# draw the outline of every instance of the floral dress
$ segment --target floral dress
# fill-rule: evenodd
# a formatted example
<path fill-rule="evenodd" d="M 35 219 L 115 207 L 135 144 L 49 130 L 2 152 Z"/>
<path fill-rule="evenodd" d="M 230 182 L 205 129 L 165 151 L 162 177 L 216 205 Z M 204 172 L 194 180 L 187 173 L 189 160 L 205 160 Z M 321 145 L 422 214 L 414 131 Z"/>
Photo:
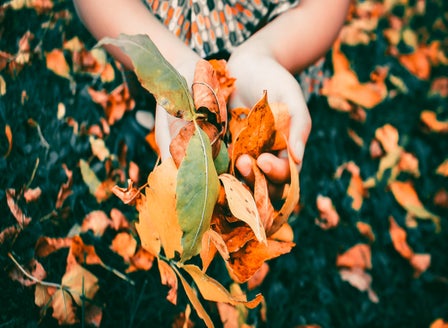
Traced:
<path fill-rule="evenodd" d="M 247 39 L 254 33 L 277 16 L 291 8 L 299 6 L 299 0 L 175 0 L 143 0 L 150 11 L 173 33 L 187 44 L 203 58 L 222 58 L 227 59 L 232 50 Z M 297 77 L 302 86 L 304 94 L 307 100 L 311 93 L 315 93 L 318 89 L 324 76 L 322 69 L 322 60 L 312 66 Z"/>

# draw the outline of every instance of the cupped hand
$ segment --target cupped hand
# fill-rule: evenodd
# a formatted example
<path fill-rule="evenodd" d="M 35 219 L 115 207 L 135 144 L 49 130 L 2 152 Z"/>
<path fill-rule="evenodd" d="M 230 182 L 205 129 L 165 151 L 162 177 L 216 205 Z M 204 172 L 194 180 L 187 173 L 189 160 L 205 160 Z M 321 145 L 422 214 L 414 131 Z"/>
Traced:
<path fill-rule="evenodd" d="M 268 103 L 283 103 L 287 105 L 291 116 L 288 142 L 295 163 L 300 171 L 306 142 L 311 129 L 311 121 L 307 105 L 300 86 L 295 77 L 271 56 L 261 50 L 242 46 L 241 49 L 236 49 L 228 60 L 228 69 L 231 76 L 236 78 L 236 88 L 230 99 L 229 109 L 240 107 L 252 108 L 261 98 L 265 89 L 267 93 Z M 285 149 L 277 154 L 263 153 L 257 159 L 257 164 L 273 185 L 281 185 L 288 181 L 290 177 L 287 150 Z M 246 181 L 253 182 L 252 160 L 248 155 L 241 155 L 236 162 L 236 167 Z"/>

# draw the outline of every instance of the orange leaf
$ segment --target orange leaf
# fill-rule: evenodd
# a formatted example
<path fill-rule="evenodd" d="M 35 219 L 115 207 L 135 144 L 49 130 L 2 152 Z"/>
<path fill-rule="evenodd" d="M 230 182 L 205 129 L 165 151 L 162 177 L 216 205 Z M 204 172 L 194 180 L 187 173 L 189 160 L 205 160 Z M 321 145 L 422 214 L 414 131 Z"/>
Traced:
<path fill-rule="evenodd" d="M 248 290 L 252 290 L 256 288 L 262 284 L 269 271 L 269 266 L 266 262 L 262 264 L 262 265 L 250 279 L 248 280 L 247 285 Z"/>
<path fill-rule="evenodd" d="M 8 142 L 8 146 L 7 150 L 3 156 L 5 158 L 7 158 L 9 155 L 12 149 L 12 131 L 10 125 L 6 124 L 5 127 L 5 134 Z"/>
<path fill-rule="evenodd" d="M 125 260 L 123 261 L 129 262 L 129 261 L 134 254 L 135 254 L 137 246 L 137 242 L 132 236 L 132 235 L 127 232 L 120 232 L 122 233 L 118 233 L 112 241 L 111 248 L 113 250 L 118 254 Z"/>
<path fill-rule="evenodd" d="M 136 199 L 140 197 L 141 194 L 139 189 L 135 188 L 133 185 L 133 181 L 130 179 L 128 179 L 128 186 L 125 188 L 118 187 L 117 185 L 113 186 L 112 191 L 124 204 L 133 205 L 135 205 Z"/>
<path fill-rule="evenodd" d="M 213 67 L 216 73 L 219 82 L 220 88 L 220 92 L 223 96 L 226 104 L 231 94 L 235 88 L 235 78 L 230 77 L 226 66 L 227 64 L 226 60 L 219 60 L 211 59 L 213 60 L 209 60 L 209 62 Z"/>
<path fill-rule="evenodd" d="M 339 223 L 340 218 L 332 202 L 331 198 L 322 195 L 318 195 L 316 202 L 317 208 L 319 212 L 320 217 L 315 220 L 316 224 L 320 226 L 323 229 L 330 229 L 336 227 Z"/>
<path fill-rule="evenodd" d="M 354 287 L 361 291 L 367 291 L 370 300 L 374 303 L 378 303 L 379 301 L 378 297 L 371 287 L 372 278 L 370 274 L 366 273 L 363 269 L 355 267 L 350 269 L 341 269 L 340 271 L 341 279 L 350 283 Z"/>
<path fill-rule="evenodd" d="M 67 257 L 67 272 L 70 267 L 77 264 L 77 263 L 82 264 L 93 265 L 97 264 L 102 266 L 104 265 L 102 261 L 98 256 L 93 245 L 86 245 L 80 236 L 74 236 L 71 243 L 69 253 Z"/>
<path fill-rule="evenodd" d="M 233 172 L 235 163 L 238 157 L 243 154 L 247 154 L 255 158 L 256 158 L 264 151 L 270 150 L 274 142 L 275 134 L 275 124 L 273 115 L 267 100 L 267 93 L 265 90 L 260 101 L 256 103 L 249 113 L 247 119 L 247 124 L 236 137 L 233 142 L 231 161 L 232 161 L 231 168 L 231 172 Z"/>
<path fill-rule="evenodd" d="M 224 240 L 223 240 L 222 236 L 215 231 L 209 228 L 204 234 L 202 240 L 202 245 L 200 255 L 202 262 L 202 271 L 205 272 L 213 259 L 217 250 L 224 260 L 228 260 L 230 255 Z"/>
<path fill-rule="evenodd" d="M 64 54 L 62 50 L 58 49 L 55 49 L 50 52 L 46 54 L 46 64 L 48 69 L 52 71 L 56 74 L 60 76 L 65 78 L 70 79 L 70 68 L 64 56 Z"/>
<path fill-rule="evenodd" d="M 111 226 L 114 230 L 130 229 L 130 226 L 129 222 L 126 217 L 121 211 L 116 208 L 112 208 L 110 213 L 110 217 L 112 221 Z"/>
<path fill-rule="evenodd" d="M 360 221 L 359 220 L 356 224 L 356 226 L 361 235 L 365 236 L 367 238 L 372 242 L 376 241 L 375 240 L 375 236 L 370 225 L 364 222 Z"/>
<path fill-rule="evenodd" d="M 287 144 L 286 140 L 289 135 L 291 118 L 288 107 L 285 103 L 274 102 L 270 104 L 270 107 L 274 117 L 275 125 L 275 130 L 276 130 L 274 143 L 271 148 L 273 150 L 279 150 L 287 148 Z"/>
<path fill-rule="evenodd" d="M 226 100 L 220 91 L 220 85 L 217 74 L 212 64 L 205 60 L 199 60 L 196 65 L 192 88 L 193 98 L 195 106 L 198 111 L 205 109 L 216 116 L 215 120 L 219 126 L 222 122 L 226 126 L 227 118 L 227 109 Z"/>
<path fill-rule="evenodd" d="M 164 261 L 159 259 L 157 262 L 161 278 L 161 284 L 166 285 L 170 288 L 168 292 L 167 299 L 169 301 L 176 306 L 177 302 L 177 298 L 178 282 L 176 274 L 173 269 L 168 263 Z"/>
<path fill-rule="evenodd" d="M 270 239 L 279 241 L 292 242 L 294 239 L 294 233 L 290 224 L 286 223 L 284 223 L 277 231 L 270 236 Z"/>
<path fill-rule="evenodd" d="M 25 227 L 31 222 L 31 218 L 25 216 L 25 215 L 22 210 L 17 203 L 15 198 L 17 198 L 16 195 L 16 191 L 13 189 L 8 189 L 7 188 L 6 193 L 7 204 L 12 214 L 21 228 Z"/>
<path fill-rule="evenodd" d="M 421 112 L 420 118 L 423 123 L 427 126 L 428 126 L 431 131 L 439 133 L 448 133 L 448 121 L 440 121 L 437 119 L 437 115 L 434 111 L 425 110 Z"/>
<path fill-rule="evenodd" d="M 419 48 L 412 53 L 399 55 L 398 58 L 399 62 L 414 75 L 421 79 L 426 80 L 430 77 L 431 71 L 431 65 L 424 48 Z"/>
<path fill-rule="evenodd" d="M 440 319 L 437 319 L 431 323 L 430 328 L 448 328 L 448 322 L 443 319 L 439 318 Z"/>
<path fill-rule="evenodd" d="M 239 108 L 234 108 L 230 110 L 230 115 L 231 117 L 229 123 L 229 127 L 230 135 L 234 138 L 236 138 L 241 131 L 247 124 L 247 117 L 251 109 L 243 107 L 237 107 Z"/>
<path fill-rule="evenodd" d="M 355 268 L 355 267 L 363 269 L 371 269 L 372 266 L 371 261 L 371 250 L 369 245 L 363 244 L 357 244 L 347 250 L 345 253 L 338 255 L 337 259 L 336 264 L 339 267 Z"/>
<path fill-rule="evenodd" d="M 396 128 L 389 124 L 387 124 L 382 127 L 378 128 L 375 132 L 375 137 L 381 144 L 384 150 L 388 153 L 393 152 L 399 148 L 398 141 L 399 141 L 399 137 L 398 132 Z"/>
<path fill-rule="evenodd" d="M 129 268 L 128 267 L 127 272 L 133 272 L 139 270 L 143 270 L 147 271 L 151 269 L 153 265 L 153 262 L 155 258 L 155 256 L 147 251 L 143 248 L 139 247 L 137 251 L 132 257 L 130 260 L 131 264 Z"/>
<path fill-rule="evenodd" d="M 418 196 L 411 182 L 392 181 L 389 186 L 397 202 L 405 209 L 411 214 L 418 218 L 423 219 L 429 219 L 433 221 L 436 227 L 436 231 L 440 231 L 440 218 L 425 209 Z"/>
<path fill-rule="evenodd" d="M 271 240 L 268 240 L 266 245 L 255 240 L 251 240 L 241 249 L 236 252 L 229 254 L 231 255 L 230 260 L 226 263 L 231 270 L 231 273 L 236 281 L 241 283 L 247 281 L 258 271 L 265 261 L 290 252 L 292 248 L 295 244 L 292 242 L 283 242 Z"/>
<path fill-rule="evenodd" d="M 413 257 L 414 253 L 410 246 L 408 244 L 406 239 L 407 235 L 406 231 L 398 225 L 392 216 L 390 216 L 389 219 L 390 224 L 389 231 L 392 241 L 394 247 L 397 252 L 406 259 L 410 260 Z"/>
<path fill-rule="evenodd" d="M 437 167 L 436 172 L 438 174 L 443 176 L 448 177 L 448 159 L 447 159 Z"/>

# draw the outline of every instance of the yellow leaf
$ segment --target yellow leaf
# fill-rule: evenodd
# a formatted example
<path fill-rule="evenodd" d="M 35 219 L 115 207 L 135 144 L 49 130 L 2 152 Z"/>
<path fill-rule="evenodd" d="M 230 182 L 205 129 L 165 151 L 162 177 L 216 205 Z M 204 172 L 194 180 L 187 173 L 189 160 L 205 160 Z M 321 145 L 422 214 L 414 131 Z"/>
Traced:
<path fill-rule="evenodd" d="M 200 270 L 197 266 L 193 265 L 183 265 L 182 268 L 192 277 L 198 288 L 202 296 L 207 300 L 217 302 L 222 302 L 234 305 L 243 304 L 247 307 L 252 309 L 256 307 L 260 303 L 263 298 L 261 294 L 257 294 L 253 300 L 247 301 L 246 295 L 231 295 L 219 282 L 208 276 Z"/>
<path fill-rule="evenodd" d="M 83 302 L 82 297 L 89 299 L 93 299 L 95 295 L 99 288 L 98 281 L 95 275 L 90 272 L 78 264 L 75 264 L 70 266 L 69 270 L 63 275 L 61 285 L 68 288 L 72 297 L 77 305 L 81 306 Z"/>

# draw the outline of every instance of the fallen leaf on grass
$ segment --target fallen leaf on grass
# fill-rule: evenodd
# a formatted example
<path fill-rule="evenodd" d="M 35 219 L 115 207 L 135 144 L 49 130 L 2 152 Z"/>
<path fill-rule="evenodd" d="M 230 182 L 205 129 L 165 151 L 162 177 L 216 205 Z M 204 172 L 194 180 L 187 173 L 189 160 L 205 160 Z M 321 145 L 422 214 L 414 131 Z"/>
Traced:
<path fill-rule="evenodd" d="M 362 269 L 372 269 L 371 256 L 371 249 L 369 245 L 363 244 L 358 244 L 353 246 L 343 253 L 338 255 L 336 263 L 338 267 L 354 268 L 356 267 Z"/>
<path fill-rule="evenodd" d="M 398 225 L 392 216 L 390 216 L 389 219 L 390 226 L 389 231 L 393 245 L 395 249 L 400 255 L 406 259 L 410 260 L 414 253 L 410 246 L 408 245 L 407 240 L 407 234 L 405 230 Z"/>
<path fill-rule="evenodd" d="M 53 252 L 57 251 L 61 249 L 70 247 L 70 246 L 72 242 L 72 238 L 68 237 L 64 238 L 54 238 L 43 236 L 37 240 L 37 241 L 35 245 L 35 255 L 38 257 L 46 257 L 53 253 Z"/>
<path fill-rule="evenodd" d="M 125 262 L 129 262 L 135 253 L 137 248 L 137 242 L 131 234 L 127 232 L 119 232 L 112 241 L 111 245 L 111 249 L 121 256 Z"/>
<path fill-rule="evenodd" d="M 102 236 L 108 227 L 110 227 L 112 222 L 105 212 L 101 210 L 94 210 L 86 215 L 82 222 L 81 229 L 82 232 L 92 231 L 95 236 Z"/>
<path fill-rule="evenodd" d="M 368 224 L 364 222 L 360 221 L 359 220 L 356 224 L 356 226 L 361 235 L 365 236 L 367 238 L 372 242 L 376 241 L 375 240 L 375 236 L 373 232 L 372 227 Z"/>
<path fill-rule="evenodd" d="M 441 318 L 440 318 L 438 319 L 437 319 L 431 323 L 430 328 L 448 328 L 448 322 Z"/>
<path fill-rule="evenodd" d="M 424 207 L 419 198 L 417 193 L 414 188 L 411 182 L 394 181 L 389 184 L 389 186 L 397 202 L 407 211 L 411 214 L 420 219 L 427 219 L 432 220 L 436 228 L 436 232 L 440 231 L 440 217 L 430 212 Z"/>
<path fill-rule="evenodd" d="M 31 276 L 36 279 L 31 279 L 25 275 L 23 273 L 16 265 L 10 270 L 8 274 L 11 279 L 18 282 L 22 285 L 28 287 L 34 285 L 39 281 L 43 281 L 47 275 L 45 270 L 41 263 L 34 259 L 31 259 L 24 268 Z"/>
<path fill-rule="evenodd" d="M 425 110 L 421 112 L 420 117 L 421 121 L 433 132 L 440 133 L 448 133 L 448 121 L 442 121 L 438 120 L 437 115 L 435 112 L 429 110 Z"/>
<path fill-rule="evenodd" d="M 437 167 L 436 172 L 438 174 L 443 176 L 448 177 L 448 159 L 447 159 Z"/>
<path fill-rule="evenodd" d="M 317 208 L 319 212 L 319 218 L 315 218 L 315 223 L 323 229 L 327 230 L 336 227 L 339 223 L 340 218 L 332 202 L 331 198 L 322 195 L 318 195 L 316 201 Z"/>
<path fill-rule="evenodd" d="M 7 139 L 8 145 L 7 149 L 5 153 L 4 155 L 3 153 L 3 157 L 6 158 L 8 157 L 12 149 L 12 144 L 13 146 L 12 139 L 12 132 L 11 128 L 9 124 L 6 124 L 5 127 L 5 135 Z"/>
<path fill-rule="evenodd" d="M 55 74 L 67 79 L 71 79 L 70 71 L 70 67 L 67 62 L 64 55 L 63 51 L 59 49 L 55 49 L 50 52 L 46 54 L 46 62 L 47 68 L 55 73 Z"/>
<path fill-rule="evenodd" d="M 367 291 L 370 301 L 374 303 L 378 303 L 379 299 L 377 295 L 373 290 L 371 286 L 372 280 L 371 275 L 367 273 L 362 269 L 358 267 L 348 269 L 340 269 L 340 273 L 341 279 L 350 283 L 354 287 L 361 291 Z"/>

